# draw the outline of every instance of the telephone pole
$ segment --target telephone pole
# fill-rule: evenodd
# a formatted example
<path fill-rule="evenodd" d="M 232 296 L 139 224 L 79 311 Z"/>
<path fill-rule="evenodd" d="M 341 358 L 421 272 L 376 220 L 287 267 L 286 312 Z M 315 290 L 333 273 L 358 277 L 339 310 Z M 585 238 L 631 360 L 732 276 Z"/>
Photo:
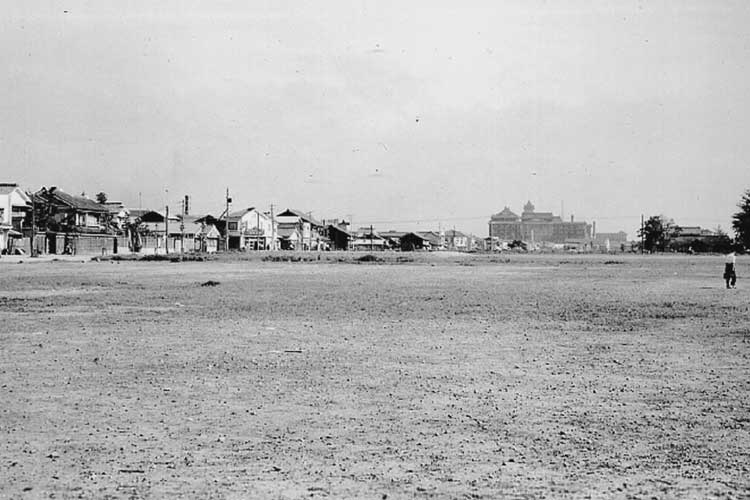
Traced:
<path fill-rule="evenodd" d="M 312 232 L 313 228 L 312 221 L 312 212 L 310 211 L 309 210 L 307 214 L 308 218 L 308 224 L 309 228 L 308 235 L 308 251 L 312 251 Z"/>
<path fill-rule="evenodd" d="M 184 255 L 184 231 L 185 227 L 184 222 L 184 218 L 186 213 L 187 199 L 187 195 L 182 202 L 182 213 L 180 222 L 180 226 L 181 242 L 180 248 L 181 260 Z"/>
<path fill-rule="evenodd" d="M 349 224 L 347 229 L 350 235 L 354 234 L 353 231 L 354 231 L 353 218 L 353 214 L 347 214 L 348 219 L 348 224 Z M 349 238 L 349 242 L 347 245 L 347 250 L 352 251 L 354 250 L 353 245 L 354 240 L 355 238 L 349 236 L 346 238 Z"/>
<path fill-rule="evenodd" d="M 31 229 L 31 233 L 30 252 L 32 257 L 36 257 L 35 242 L 36 231 L 36 227 L 35 220 L 36 220 L 35 213 L 35 202 L 34 193 L 31 193 L 32 205 L 32 214 Z"/>
<path fill-rule="evenodd" d="M 169 227 L 168 223 L 169 219 L 169 207 L 167 204 L 165 207 L 165 254 L 169 254 Z"/>
<path fill-rule="evenodd" d="M 270 250 L 276 250 L 276 229 L 274 213 L 274 206 L 273 202 L 270 206 L 271 228 L 271 239 Z"/>

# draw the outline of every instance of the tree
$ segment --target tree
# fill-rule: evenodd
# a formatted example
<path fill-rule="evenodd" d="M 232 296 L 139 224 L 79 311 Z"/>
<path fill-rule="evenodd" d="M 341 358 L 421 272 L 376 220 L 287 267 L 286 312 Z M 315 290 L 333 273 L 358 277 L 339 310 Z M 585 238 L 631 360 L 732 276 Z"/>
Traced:
<path fill-rule="evenodd" d="M 650 252 L 657 251 L 664 251 L 670 240 L 679 234 L 680 228 L 676 225 L 672 219 L 668 219 L 664 216 L 651 216 L 645 223 L 643 227 L 639 232 L 639 236 L 643 237 L 645 250 Z"/>
<path fill-rule="evenodd" d="M 98 203 L 102 204 L 106 203 L 108 198 L 107 197 L 106 193 L 102 192 L 100 192 L 96 194 L 96 199 Z"/>
<path fill-rule="evenodd" d="M 750 189 L 746 190 L 738 204 L 739 211 L 733 215 L 732 226 L 735 232 L 738 245 L 743 249 L 750 248 Z"/>

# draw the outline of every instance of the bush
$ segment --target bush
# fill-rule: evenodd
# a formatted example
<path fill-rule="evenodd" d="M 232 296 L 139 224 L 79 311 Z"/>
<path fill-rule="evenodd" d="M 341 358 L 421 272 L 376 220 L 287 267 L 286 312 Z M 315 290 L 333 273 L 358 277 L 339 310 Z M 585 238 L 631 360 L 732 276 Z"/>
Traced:
<path fill-rule="evenodd" d="M 357 258 L 357 261 L 362 262 L 377 262 L 383 260 L 371 254 L 367 254 Z"/>

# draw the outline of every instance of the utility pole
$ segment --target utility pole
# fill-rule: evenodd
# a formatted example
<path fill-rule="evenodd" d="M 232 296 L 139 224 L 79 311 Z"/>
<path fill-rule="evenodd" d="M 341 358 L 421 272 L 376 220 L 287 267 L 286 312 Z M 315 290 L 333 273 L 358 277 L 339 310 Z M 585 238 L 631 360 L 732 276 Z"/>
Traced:
<path fill-rule="evenodd" d="M 312 232 L 313 228 L 312 221 L 312 212 L 310 211 L 307 213 L 308 217 L 309 230 L 308 235 L 308 251 L 312 251 Z"/>
<path fill-rule="evenodd" d="M 231 200 L 229 192 L 229 188 L 227 186 L 226 191 L 226 204 L 225 227 L 225 251 L 229 251 L 229 216 Z"/>
<path fill-rule="evenodd" d="M 271 226 L 271 242 L 270 249 L 272 250 L 276 250 L 276 237 L 275 233 L 276 229 L 274 213 L 274 206 L 273 202 L 270 206 Z"/>
<path fill-rule="evenodd" d="M 169 254 L 169 229 L 168 225 L 169 217 L 169 207 L 167 204 L 165 207 L 165 254 Z"/>
<path fill-rule="evenodd" d="M 180 222 L 181 243 L 180 247 L 181 261 L 184 255 L 184 231 L 185 227 L 184 222 L 184 218 L 186 213 L 187 199 L 187 195 L 182 202 L 182 214 Z"/>
<path fill-rule="evenodd" d="M 36 220 L 35 213 L 35 202 L 34 193 L 31 193 L 32 205 L 32 214 L 31 229 L 31 233 L 30 252 L 32 257 L 36 257 L 35 243 L 36 229 L 35 218 Z"/>
<path fill-rule="evenodd" d="M 370 249 L 372 252 L 373 248 L 373 227 L 374 226 L 370 225 L 370 235 L 369 233 L 370 239 Z"/>
<path fill-rule="evenodd" d="M 348 231 L 350 234 L 354 234 L 353 231 L 354 231 L 353 218 L 353 214 L 347 214 L 349 226 L 348 227 Z M 352 251 L 354 250 L 353 245 L 353 239 L 355 238 L 346 237 L 349 238 L 347 246 L 347 250 Z"/>

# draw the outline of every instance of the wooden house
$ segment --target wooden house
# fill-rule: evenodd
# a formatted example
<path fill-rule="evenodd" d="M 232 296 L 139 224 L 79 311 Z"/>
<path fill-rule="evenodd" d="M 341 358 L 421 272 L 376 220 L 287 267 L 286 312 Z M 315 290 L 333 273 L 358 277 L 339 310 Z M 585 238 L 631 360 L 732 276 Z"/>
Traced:
<path fill-rule="evenodd" d="M 307 213 L 294 209 L 288 209 L 276 215 L 276 220 L 278 224 L 279 241 L 282 249 L 307 250 L 323 250 L 331 248 L 327 233 L 327 227 Z"/>
<path fill-rule="evenodd" d="M 346 229 L 337 225 L 330 224 L 327 226 L 328 236 L 332 250 L 348 250 L 351 248 L 351 244 L 355 237 Z"/>
<path fill-rule="evenodd" d="M 109 210 L 107 206 L 83 196 L 71 195 L 56 187 L 44 188 L 33 194 L 33 200 L 38 226 L 48 231 L 86 233 L 103 233 L 110 232 L 111 228 L 108 226 Z"/>
<path fill-rule="evenodd" d="M 420 233 L 411 232 L 403 235 L 400 239 L 400 247 L 402 251 L 431 250 L 432 246 L 430 240 L 421 235 Z"/>
<path fill-rule="evenodd" d="M 388 240 L 380 235 L 370 227 L 365 227 L 358 230 L 352 243 L 352 248 L 355 250 L 376 250 L 381 251 L 389 248 Z"/>

